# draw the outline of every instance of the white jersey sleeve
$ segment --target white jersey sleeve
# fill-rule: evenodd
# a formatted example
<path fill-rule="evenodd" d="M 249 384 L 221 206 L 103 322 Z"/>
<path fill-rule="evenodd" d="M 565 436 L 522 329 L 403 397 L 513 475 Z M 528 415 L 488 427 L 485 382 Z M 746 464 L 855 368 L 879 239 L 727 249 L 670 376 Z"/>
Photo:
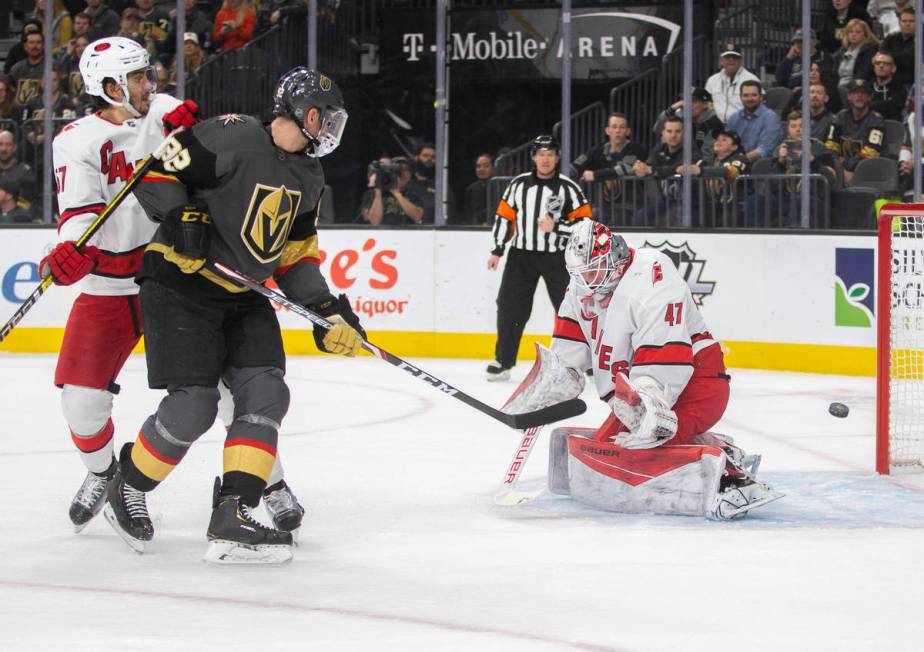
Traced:
<path fill-rule="evenodd" d="M 580 303 L 578 296 L 569 285 L 555 320 L 551 349 L 559 358 L 565 366 L 576 369 L 583 373 L 591 367 L 591 349 L 582 328 L 581 321 Z"/>
<path fill-rule="evenodd" d="M 101 184 L 98 159 L 99 155 L 76 138 L 56 137 L 53 142 L 53 156 L 55 175 L 55 182 L 60 216 L 59 237 L 60 241 L 77 240 L 106 207 L 110 199 Z"/>

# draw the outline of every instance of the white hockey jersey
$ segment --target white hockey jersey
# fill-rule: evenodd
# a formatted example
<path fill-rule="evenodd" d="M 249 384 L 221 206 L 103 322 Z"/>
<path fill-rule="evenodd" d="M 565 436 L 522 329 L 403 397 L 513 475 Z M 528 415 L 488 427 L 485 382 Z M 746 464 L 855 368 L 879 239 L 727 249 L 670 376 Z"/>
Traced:
<path fill-rule="evenodd" d="M 693 299 L 689 287 L 669 258 L 655 249 L 633 249 L 631 262 L 613 293 L 602 300 L 571 282 L 558 312 L 551 348 L 567 366 L 585 371 L 591 367 L 599 396 L 605 401 L 612 397 L 614 389 L 613 376 L 620 371 L 632 379 L 642 376 L 654 377 L 664 389 L 669 404 L 673 406 L 694 373 L 699 352 L 718 343 L 708 332 L 704 320 Z"/>
<path fill-rule="evenodd" d="M 153 100 L 146 116 L 114 124 L 98 113 L 84 117 L 65 127 L 53 142 L 53 161 L 60 219 L 58 231 L 60 241 L 78 239 L 128 181 L 137 162 L 155 150 L 164 139 L 163 116 L 181 103 L 169 95 L 157 94 Z M 144 249 L 157 227 L 148 217 L 131 193 L 88 243 L 99 248 L 102 254 L 95 270 L 80 282 L 80 291 L 95 295 L 127 295 L 139 292 L 133 278 L 140 264 Z"/>

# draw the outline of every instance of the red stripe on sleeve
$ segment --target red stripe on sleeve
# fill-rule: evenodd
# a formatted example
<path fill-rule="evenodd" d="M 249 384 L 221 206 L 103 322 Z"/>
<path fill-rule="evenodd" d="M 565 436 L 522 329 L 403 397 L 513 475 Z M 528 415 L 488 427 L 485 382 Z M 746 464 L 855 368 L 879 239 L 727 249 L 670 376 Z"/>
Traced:
<path fill-rule="evenodd" d="M 661 346 L 644 346 L 637 349 L 633 357 L 631 366 L 643 365 L 647 364 L 654 365 L 660 364 L 665 365 L 693 365 L 692 349 L 691 344 L 671 342 Z"/>
<path fill-rule="evenodd" d="M 320 258 L 310 256 L 306 256 L 289 265 L 281 265 L 274 271 L 273 276 L 276 277 L 284 275 L 294 267 L 303 263 L 309 263 L 317 265 L 320 265 Z"/>
<path fill-rule="evenodd" d="M 66 221 L 75 216 L 86 214 L 93 214 L 100 215 L 105 209 L 107 204 L 99 203 L 75 208 L 63 211 L 58 224 L 58 232 Z"/>
<path fill-rule="evenodd" d="M 578 323 L 572 320 L 560 317 L 556 317 L 553 332 L 553 336 L 576 341 L 586 343 L 586 339 Z"/>

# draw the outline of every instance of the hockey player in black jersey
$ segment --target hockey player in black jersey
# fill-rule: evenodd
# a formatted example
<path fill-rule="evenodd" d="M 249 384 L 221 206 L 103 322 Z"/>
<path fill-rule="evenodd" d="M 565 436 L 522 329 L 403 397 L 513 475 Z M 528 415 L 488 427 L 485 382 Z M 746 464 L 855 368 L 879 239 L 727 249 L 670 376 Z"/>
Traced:
<path fill-rule="evenodd" d="M 314 335 L 319 348 L 330 353 L 352 356 L 359 351 L 364 333 L 344 294 L 334 298 L 320 272 L 316 224 L 324 180 L 319 158 L 337 148 L 347 117 L 340 91 L 330 78 L 305 68 L 295 68 L 280 79 L 274 95 L 274 120 L 267 126 L 249 116 L 227 115 L 208 120 L 175 137 L 164 163 L 157 163 L 134 191 L 140 203 L 160 226 L 146 249 L 138 278 L 145 329 L 149 386 L 167 390 L 167 395 L 142 427 L 136 441 L 123 447 L 119 468 L 108 495 L 107 518 L 119 534 L 139 552 L 154 535 L 144 495 L 161 483 L 215 419 L 219 377 L 228 381 L 236 409 L 224 446 L 224 473 L 214 499 L 206 560 L 219 563 L 288 561 L 291 557 L 292 534 L 263 526 L 250 513 L 258 503 L 273 464 L 280 425 L 290 400 L 284 379 L 285 360 L 278 320 L 267 299 L 209 271 L 205 261 L 221 262 L 261 281 L 273 277 L 288 297 L 309 307 L 335 324 L 330 330 L 316 329 Z"/>

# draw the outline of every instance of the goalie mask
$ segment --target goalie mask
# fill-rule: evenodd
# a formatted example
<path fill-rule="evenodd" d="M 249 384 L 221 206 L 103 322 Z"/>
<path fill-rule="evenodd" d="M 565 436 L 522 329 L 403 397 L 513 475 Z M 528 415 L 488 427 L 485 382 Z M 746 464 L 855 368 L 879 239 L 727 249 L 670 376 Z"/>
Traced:
<path fill-rule="evenodd" d="M 141 117 L 140 113 L 130 102 L 128 83 L 129 74 L 142 70 L 152 86 L 148 96 L 152 99 L 156 93 L 156 74 L 149 60 L 149 55 L 146 49 L 133 40 L 121 37 L 108 37 L 90 43 L 85 49 L 79 61 L 79 68 L 87 94 L 103 99 L 111 105 L 123 108 L 136 117 Z M 123 91 L 123 100 L 119 102 L 108 96 L 103 85 L 106 79 L 112 79 Z"/>
<path fill-rule="evenodd" d="M 297 123 L 302 134 L 309 142 L 308 155 L 312 157 L 322 157 L 334 151 L 340 142 L 348 117 L 341 91 L 332 79 L 316 71 L 303 67 L 296 67 L 282 76 L 277 84 L 274 96 L 274 115 L 288 117 Z M 320 111 L 320 126 L 317 136 L 312 136 L 304 126 L 304 119 L 312 107 Z"/>
<path fill-rule="evenodd" d="M 579 288 L 595 293 L 611 292 L 617 286 L 631 259 L 631 253 L 628 246 L 622 237 L 613 233 L 603 224 L 586 219 L 578 222 L 575 226 L 565 251 L 565 262 L 567 270 Z"/>

